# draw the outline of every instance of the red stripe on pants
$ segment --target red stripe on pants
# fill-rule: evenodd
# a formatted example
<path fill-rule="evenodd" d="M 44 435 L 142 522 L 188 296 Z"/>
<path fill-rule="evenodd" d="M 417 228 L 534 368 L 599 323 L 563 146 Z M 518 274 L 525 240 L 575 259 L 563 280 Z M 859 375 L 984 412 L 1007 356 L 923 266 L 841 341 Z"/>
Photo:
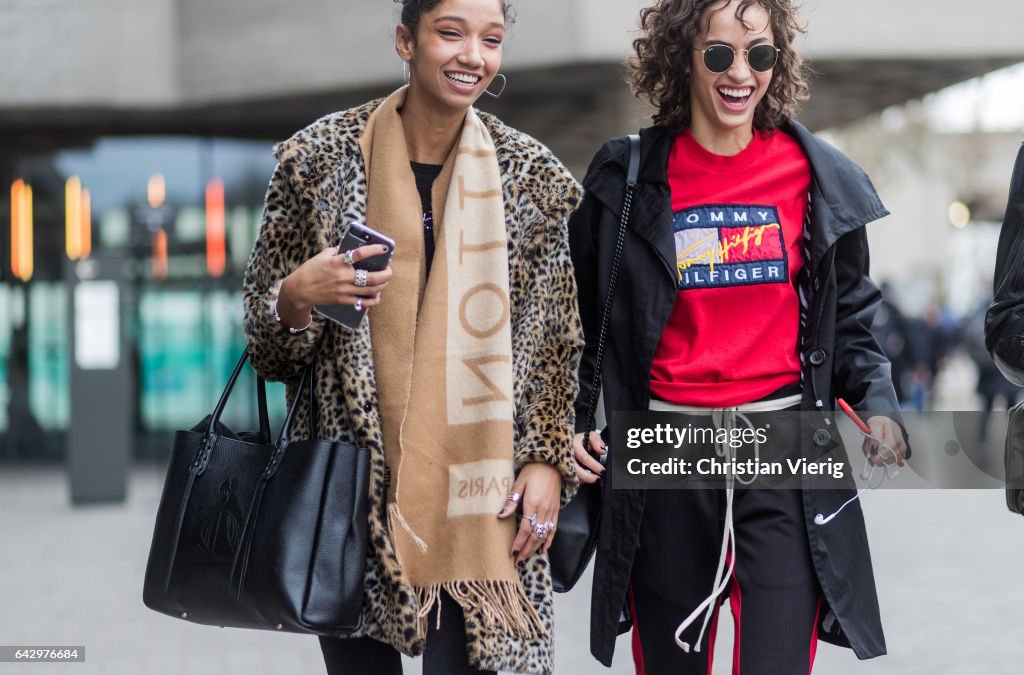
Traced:
<path fill-rule="evenodd" d="M 816 649 L 818 638 L 818 624 L 820 616 L 821 606 L 821 597 L 819 596 L 818 604 L 814 619 L 811 637 L 809 656 L 809 662 L 808 675 L 811 675 L 816 655 Z"/>
<path fill-rule="evenodd" d="M 640 636 L 638 620 L 631 581 L 627 588 L 627 594 L 630 612 L 633 623 L 632 640 L 631 644 L 632 648 L 634 662 L 637 675 L 645 675 L 644 661 Z"/>
<path fill-rule="evenodd" d="M 740 586 L 734 571 L 729 597 L 730 606 L 734 624 L 733 665 L 733 675 L 739 675 L 740 671 L 741 620 L 742 606 L 742 599 Z"/>

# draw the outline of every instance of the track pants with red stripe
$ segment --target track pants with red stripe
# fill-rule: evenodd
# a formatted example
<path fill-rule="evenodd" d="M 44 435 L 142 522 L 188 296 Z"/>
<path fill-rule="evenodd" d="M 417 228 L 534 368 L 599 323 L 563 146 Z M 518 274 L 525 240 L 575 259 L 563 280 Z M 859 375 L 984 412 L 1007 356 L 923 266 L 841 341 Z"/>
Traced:
<path fill-rule="evenodd" d="M 675 642 L 676 627 L 711 593 L 722 541 L 726 502 L 724 489 L 685 490 L 650 490 L 647 495 L 638 548 L 631 575 L 629 602 L 634 623 L 633 650 L 638 675 L 703 675 L 711 673 L 718 608 L 728 599 L 734 619 L 733 675 L 796 675 L 811 672 L 817 640 L 817 623 L 821 593 L 811 560 L 800 491 L 772 489 L 736 490 L 734 501 L 736 565 L 728 590 L 721 598 L 699 651 L 684 652 Z M 703 616 L 684 633 L 682 640 L 695 643 L 703 622 Z"/>

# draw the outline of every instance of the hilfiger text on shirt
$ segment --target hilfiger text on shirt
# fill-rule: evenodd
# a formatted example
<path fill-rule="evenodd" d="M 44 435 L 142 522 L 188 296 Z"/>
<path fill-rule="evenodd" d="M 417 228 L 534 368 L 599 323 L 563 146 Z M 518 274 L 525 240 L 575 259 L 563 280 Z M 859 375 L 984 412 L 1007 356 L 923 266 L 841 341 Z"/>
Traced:
<path fill-rule="evenodd" d="M 743 205 L 698 206 L 674 213 L 677 277 L 680 290 L 788 282 L 789 278 L 785 244 L 778 212 L 774 206 Z"/>

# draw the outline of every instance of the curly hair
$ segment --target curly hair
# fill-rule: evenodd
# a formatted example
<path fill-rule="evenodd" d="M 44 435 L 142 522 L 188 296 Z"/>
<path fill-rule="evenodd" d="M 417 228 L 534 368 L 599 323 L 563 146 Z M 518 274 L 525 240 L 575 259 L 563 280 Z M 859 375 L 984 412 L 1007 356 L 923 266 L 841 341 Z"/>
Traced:
<path fill-rule="evenodd" d="M 400 23 L 408 27 L 412 35 L 416 35 L 421 15 L 426 12 L 431 11 L 444 0 L 394 0 L 394 2 L 402 5 Z M 510 3 L 505 0 L 500 0 L 501 7 L 506 21 L 511 23 L 515 20 Z"/>
<path fill-rule="evenodd" d="M 642 9 L 639 23 L 644 34 L 633 42 L 635 54 L 626 61 L 628 80 L 637 98 L 645 97 L 655 106 L 654 123 L 675 130 L 687 128 L 691 123 L 691 70 L 695 40 L 710 27 L 711 9 L 726 6 L 729 0 L 659 0 L 656 4 Z M 749 30 L 757 30 L 743 19 L 746 10 L 756 4 L 768 11 L 775 45 L 781 50 L 767 92 L 755 111 L 753 123 L 755 128 L 765 131 L 777 130 L 808 99 L 807 69 L 801 57 L 793 48 L 795 35 L 806 31 L 796 18 L 797 9 L 790 0 L 739 0 L 735 16 Z"/>

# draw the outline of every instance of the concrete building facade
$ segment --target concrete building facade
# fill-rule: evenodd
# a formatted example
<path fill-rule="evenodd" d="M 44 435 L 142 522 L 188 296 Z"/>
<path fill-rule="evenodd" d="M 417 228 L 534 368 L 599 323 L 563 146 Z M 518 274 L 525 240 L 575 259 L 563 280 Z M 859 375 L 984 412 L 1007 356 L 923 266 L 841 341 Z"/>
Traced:
<path fill-rule="evenodd" d="M 0 134 L 5 140 L 89 134 L 132 133 L 178 133 L 277 138 L 324 113 L 392 89 L 401 82 L 401 68 L 392 46 L 399 5 L 385 0 L 305 0 L 300 4 L 261 0 L 0 0 Z M 880 0 L 808 0 L 801 14 L 809 30 L 799 47 L 815 69 L 813 98 L 800 118 L 814 129 L 835 126 L 963 80 L 1024 59 L 1024 44 L 1011 32 L 996 27 L 1024 24 L 1024 3 L 980 0 L 971 4 L 942 0 L 927 4 Z M 588 153 L 598 137 L 628 130 L 644 117 L 622 82 L 622 65 L 635 35 L 638 13 L 648 0 L 516 0 L 516 21 L 507 42 L 505 68 L 511 84 L 503 100 L 485 104 L 515 125 L 549 137 L 553 148 L 578 165 L 577 137 L 585 136 Z"/>
<path fill-rule="evenodd" d="M 298 4 L 264 0 L 0 0 L 0 239 L 0 435 L 42 409 L 47 430 L 63 430 L 67 402 L 64 374 L 71 351 L 61 328 L 66 303 L 65 180 L 77 171 L 94 191 L 96 241 L 130 258 L 141 335 L 160 335 L 160 341 L 138 342 L 142 428 L 155 433 L 175 428 L 177 421 L 146 422 L 147 409 L 177 409 L 195 393 L 213 392 L 220 382 L 191 385 L 195 373 L 215 379 L 216 366 L 236 350 L 239 277 L 256 226 L 264 187 L 273 164 L 270 146 L 320 116 L 389 92 L 402 82 L 402 68 L 393 46 L 399 6 L 389 0 L 304 0 Z M 921 127 L 889 128 L 872 115 L 946 86 L 1024 60 L 1024 44 L 1005 26 L 1024 25 L 1024 3 L 982 0 L 969 4 L 935 0 L 926 6 L 907 0 L 804 0 L 802 15 L 809 31 L 798 45 L 814 70 L 811 101 L 799 116 L 811 129 L 831 129 L 831 139 L 867 169 L 894 215 L 869 227 L 875 278 L 891 280 L 907 291 L 931 285 L 949 297 L 957 289 L 976 290 L 994 241 L 993 225 L 954 230 L 945 215 L 951 200 L 967 200 L 984 219 L 999 210 L 1019 137 L 933 136 Z M 546 142 L 579 178 L 601 140 L 637 129 L 649 120 L 649 110 L 629 93 L 622 72 L 645 0 L 512 0 L 517 16 L 506 43 L 504 69 L 510 84 L 501 100 L 482 99 L 480 106 Z M 218 281 L 204 277 L 202 191 L 207 180 L 222 176 L 231 156 L 246 169 L 226 187 L 232 213 L 228 242 L 234 262 Z M 149 279 L 150 233 L 137 215 L 145 201 L 146 178 L 165 171 L 178 215 L 170 228 L 171 280 Z M 9 270 L 8 186 L 22 178 L 34 187 L 36 274 L 28 284 L 13 280 Z M 31 434 L 28 456 L 59 456 L 59 439 L 43 454 L 36 434 Z M 217 334 L 226 339 L 186 345 L 187 339 Z M 174 363 L 174 378 L 152 364 Z"/>

